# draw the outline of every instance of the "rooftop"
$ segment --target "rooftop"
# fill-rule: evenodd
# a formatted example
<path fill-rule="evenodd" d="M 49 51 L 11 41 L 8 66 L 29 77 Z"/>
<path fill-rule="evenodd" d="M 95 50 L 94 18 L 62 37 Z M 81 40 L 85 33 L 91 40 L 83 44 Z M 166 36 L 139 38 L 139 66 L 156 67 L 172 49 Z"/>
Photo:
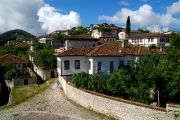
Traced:
<path fill-rule="evenodd" d="M 24 60 L 21 58 L 17 56 L 11 54 L 7 54 L 5 55 L 0 57 L 0 63 L 9 62 L 11 62 L 15 64 L 26 64 L 29 62 L 25 60 Z"/>
<path fill-rule="evenodd" d="M 126 32 L 128 38 L 138 38 L 151 37 L 169 37 L 169 35 L 168 34 L 158 33 L 144 33 L 137 31 L 131 31 L 131 32 L 127 34 Z"/>
<path fill-rule="evenodd" d="M 144 55 L 149 52 L 153 53 L 154 54 L 165 55 L 166 53 L 157 48 L 153 49 L 149 50 L 151 49 L 145 47 L 139 46 L 135 46 L 131 45 L 126 47 L 122 47 L 121 44 L 115 43 L 105 43 L 103 44 L 102 44 L 92 48 L 74 48 L 60 53 L 59 52 L 57 56 L 61 57 L 66 56 L 83 56 L 100 57 L 110 57 L 125 56 L 132 55 L 130 56 Z"/>

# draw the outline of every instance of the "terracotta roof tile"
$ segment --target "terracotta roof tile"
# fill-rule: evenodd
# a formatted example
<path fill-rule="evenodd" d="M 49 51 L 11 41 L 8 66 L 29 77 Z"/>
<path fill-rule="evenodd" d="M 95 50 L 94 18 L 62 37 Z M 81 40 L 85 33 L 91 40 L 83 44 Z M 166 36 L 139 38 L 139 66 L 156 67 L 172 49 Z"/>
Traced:
<path fill-rule="evenodd" d="M 86 54 L 94 49 L 95 48 L 73 48 L 59 53 L 58 54 L 57 56 L 86 56 Z"/>
<path fill-rule="evenodd" d="M 29 62 L 25 60 L 24 60 L 21 58 L 17 56 L 11 54 L 7 54 L 5 55 L 0 57 L 0 63 L 9 62 L 11 62 L 15 64 L 26 64 Z"/>
<path fill-rule="evenodd" d="M 136 46 L 130 45 L 132 46 L 123 47 L 119 44 L 115 43 L 104 43 L 104 44 L 97 46 L 93 48 L 75 48 L 65 51 L 61 53 L 60 52 L 58 56 L 85 56 L 100 57 L 107 56 L 111 57 L 120 56 L 126 56 L 130 55 L 133 56 L 140 55 L 144 55 L 149 52 L 153 53 L 154 54 L 164 55 L 167 54 L 163 51 L 160 51 L 160 49 L 155 49 L 149 50 L 149 48 L 144 47 L 140 46 Z"/>
<path fill-rule="evenodd" d="M 169 37 L 169 35 L 161 33 L 142 33 L 138 31 L 131 31 L 130 33 L 126 33 L 127 38 L 138 38 L 151 37 Z"/>

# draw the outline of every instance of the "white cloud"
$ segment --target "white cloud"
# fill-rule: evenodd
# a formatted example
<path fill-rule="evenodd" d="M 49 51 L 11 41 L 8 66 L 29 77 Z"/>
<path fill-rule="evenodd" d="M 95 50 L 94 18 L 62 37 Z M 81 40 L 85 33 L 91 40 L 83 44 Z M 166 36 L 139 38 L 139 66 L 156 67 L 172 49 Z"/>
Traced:
<path fill-rule="evenodd" d="M 38 21 L 42 23 L 42 29 L 47 31 L 48 33 L 52 32 L 56 30 L 65 30 L 69 29 L 73 27 L 77 27 L 81 25 L 81 21 L 80 16 L 77 12 L 71 11 L 69 14 L 65 15 L 62 14 L 58 12 L 57 11 L 55 8 L 50 6 L 46 4 L 45 6 L 40 9 L 39 8 L 38 14 L 39 18 Z"/>
<path fill-rule="evenodd" d="M 137 25 L 139 25 L 139 27 L 147 29 L 153 31 L 158 31 L 174 29 L 179 29 L 176 27 L 180 25 L 180 19 L 173 17 L 173 14 L 171 14 L 168 12 L 165 14 L 161 14 L 155 13 L 150 5 L 145 4 L 145 5 L 142 6 L 138 8 L 140 9 L 134 11 L 126 8 L 123 8 L 119 11 L 113 16 L 99 16 L 98 20 L 105 20 L 117 23 L 126 23 L 127 17 L 130 16 L 131 18 L 131 23 Z M 173 5 L 169 7 L 172 8 L 173 8 Z M 178 12 L 176 9 L 176 13 Z"/>
<path fill-rule="evenodd" d="M 167 8 L 167 12 L 171 14 L 173 14 L 180 13 L 180 5 L 180 0 L 179 1 L 179 2 L 177 2 L 173 3 L 170 7 Z"/>
<path fill-rule="evenodd" d="M 10 30 L 15 29 L 21 29 L 25 30 L 34 34 L 38 34 L 41 32 L 40 25 L 37 21 L 38 20 L 38 16 L 36 15 L 39 8 L 43 6 L 44 4 L 43 0 L 25 0 L 27 1 L 19 0 L 1 0 L 0 5 L 0 33 Z"/>
<path fill-rule="evenodd" d="M 71 11 L 68 15 L 64 15 L 58 12 L 60 12 L 60 11 L 55 9 L 55 8 L 45 5 L 47 4 L 43 1 L 45 0 L 25 0 L 27 1 L 21 0 L 0 0 L 0 33 L 6 32 L 6 31 L 14 29 L 22 29 L 27 31 L 35 35 L 45 34 L 43 33 L 48 32 L 49 32 L 53 30 L 62 29 L 60 30 L 65 29 L 73 27 L 80 25 L 80 17 L 78 13 Z M 64 27 L 67 26 L 69 27 Z"/>
<path fill-rule="evenodd" d="M 120 3 L 120 4 L 125 6 L 129 6 L 129 2 L 126 0 L 121 0 Z"/>

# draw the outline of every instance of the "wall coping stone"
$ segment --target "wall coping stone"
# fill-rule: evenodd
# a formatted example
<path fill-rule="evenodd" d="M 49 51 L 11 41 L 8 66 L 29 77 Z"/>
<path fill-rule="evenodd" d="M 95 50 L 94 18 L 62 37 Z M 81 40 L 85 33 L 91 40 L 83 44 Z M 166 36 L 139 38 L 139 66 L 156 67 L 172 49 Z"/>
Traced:
<path fill-rule="evenodd" d="M 143 107 L 159 111 L 166 112 L 167 112 L 166 109 L 167 108 L 158 107 L 145 104 L 141 103 L 128 100 L 122 99 L 123 98 L 118 98 L 110 96 L 103 94 L 88 90 L 80 88 L 75 87 L 71 82 L 68 81 L 67 84 L 71 86 L 76 88 L 77 89 L 78 89 L 84 92 L 97 96 L 105 98 L 116 101 L 125 103 L 141 107 Z"/>

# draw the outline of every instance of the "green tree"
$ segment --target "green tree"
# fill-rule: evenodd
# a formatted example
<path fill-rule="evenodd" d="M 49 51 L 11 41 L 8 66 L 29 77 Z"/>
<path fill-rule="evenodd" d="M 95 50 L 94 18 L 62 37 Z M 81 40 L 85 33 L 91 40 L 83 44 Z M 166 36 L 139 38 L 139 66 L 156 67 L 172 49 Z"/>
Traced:
<path fill-rule="evenodd" d="M 34 46 L 34 48 L 36 52 L 42 50 L 51 50 L 51 45 L 50 44 L 36 43 Z"/>
<path fill-rule="evenodd" d="M 138 31 L 144 33 L 149 33 L 149 31 L 147 30 L 145 30 L 141 28 L 139 28 Z"/>
<path fill-rule="evenodd" d="M 72 28 L 70 31 L 70 35 L 73 36 L 79 35 L 88 34 L 88 29 L 87 28 L 79 27 L 77 28 Z"/>
<path fill-rule="evenodd" d="M 124 69 L 122 69 L 118 70 L 119 71 L 113 73 L 110 77 L 107 82 L 107 85 L 108 93 L 114 96 L 119 96 L 125 98 L 127 98 L 127 91 L 129 88 L 131 84 L 130 79 L 131 81 L 131 78 L 128 72 Z"/>
<path fill-rule="evenodd" d="M 130 16 L 128 16 L 126 24 L 126 32 L 129 33 L 130 33 L 131 29 L 131 27 Z"/>
<path fill-rule="evenodd" d="M 63 42 L 64 40 L 63 34 L 62 36 L 61 33 L 59 33 L 57 34 L 53 37 L 53 40 L 60 42 Z"/>
<path fill-rule="evenodd" d="M 12 68 L 16 68 L 15 67 L 12 63 L 13 62 L 7 62 L 9 61 L 2 63 L 1 66 L 3 70 L 3 74 L 4 74 Z"/>
<path fill-rule="evenodd" d="M 56 56 L 54 54 L 53 50 L 46 50 L 42 49 L 44 50 L 38 50 L 40 51 L 36 52 L 35 57 L 35 64 L 43 69 L 47 69 L 56 68 L 57 60 L 56 61 Z"/>
<path fill-rule="evenodd" d="M 21 74 L 19 70 L 15 68 L 11 68 L 10 70 L 5 73 L 5 78 L 6 80 L 10 80 L 14 77 L 19 77 Z"/>
<path fill-rule="evenodd" d="M 180 47 L 180 35 L 176 33 L 172 33 L 170 36 L 170 40 L 171 46 L 175 46 Z"/>

